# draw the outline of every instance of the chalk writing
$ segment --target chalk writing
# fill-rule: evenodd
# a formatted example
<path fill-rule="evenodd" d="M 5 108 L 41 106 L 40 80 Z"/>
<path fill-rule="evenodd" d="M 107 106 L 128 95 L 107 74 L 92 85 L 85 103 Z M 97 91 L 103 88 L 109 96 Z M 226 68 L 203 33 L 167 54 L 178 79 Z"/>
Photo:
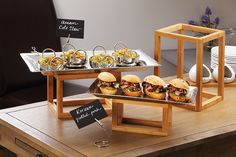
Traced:
<path fill-rule="evenodd" d="M 63 19 L 57 19 L 57 36 L 62 37 L 68 37 L 69 33 L 71 38 L 83 38 L 84 36 L 84 22 L 83 20 L 79 20 Z"/>
<path fill-rule="evenodd" d="M 97 121 L 95 119 L 99 120 L 103 118 L 107 117 L 107 114 L 104 109 L 100 102 L 97 100 L 95 101 L 90 103 L 82 106 L 70 112 L 72 116 L 78 127 L 79 128 L 81 128 L 93 123 Z"/>

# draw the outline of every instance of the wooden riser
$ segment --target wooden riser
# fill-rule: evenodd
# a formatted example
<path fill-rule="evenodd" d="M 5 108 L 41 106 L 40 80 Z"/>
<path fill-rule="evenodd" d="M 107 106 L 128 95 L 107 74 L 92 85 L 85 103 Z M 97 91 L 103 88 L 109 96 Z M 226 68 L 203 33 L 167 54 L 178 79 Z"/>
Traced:
<path fill-rule="evenodd" d="M 196 99 L 196 106 L 184 105 L 176 105 L 176 106 L 187 109 L 195 111 L 200 111 L 217 103 L 222 100 L 223 100 L 224 96 L 224 66 L 225 44 L 225 32 L 221 30 L 214 29 L 198 26 L 196 26 L 180 23 L 160 29 L 155 31 L 155 43 L 154 56 L 157 61 L 161 64 L 161 37 L 165 37 L 177 40 L 178 44 L 177 59 L 177 78 L 184 78 L 183 72 L 184 62 L 184 41 L 190 42 L 196 44 L 196 83 L 194 84 L 198 89 L 198 93 Z M 218 66 L 219 64 L 218 73 L 218 83 L 212 82 L 207 84 L 203 84 L 202 79 L 202 75 L 203 71 L 202 67 L 203 63 L 203 54 L 204 44 L 213 40 L 218 40 L 219 49 Z M 211 98 L 205 102 L 203 100 L 204 94 L 202 94 L 202 89 L 207 86 L 210 87 L 217 87 L 217 96 L 220 96 L 215 98 Z M 206 35 L 199 37 L 187 35 L 184 34 L 184 31 L 193 31 L 197 33 L 207 34 Z M 154 74 L 160 76 L 160 67 L 154 67 Z M 234 85 L 234 83 L 230 83 L 232 84 L 227 84 L 230 86 Z M 208 98 L 213 96 L 207 95 Z"/>
<path fill-rule="evenodd" d="M 155 103 L 145 102 L 140 103 L 137 101 L 129 101 L 116 99 L 113 103 L 112 106 L 112 130 L 117 131 L 128 132 L 133 133 L 146 134 L 150 135 L 167 136 L 172 122 L 172 106 L 168 104 L 159 105 L 155 105 Z M 158 121 L 159 120 L 154 120 L 140 119 L 129 117 L 123 117 L 124 108 L 124 104 L 129 105 L 142 105 L 147 107 L 150 106 L 154 107 L 159 109 L 160 107 L 162 110 L 162 119 Z"/>

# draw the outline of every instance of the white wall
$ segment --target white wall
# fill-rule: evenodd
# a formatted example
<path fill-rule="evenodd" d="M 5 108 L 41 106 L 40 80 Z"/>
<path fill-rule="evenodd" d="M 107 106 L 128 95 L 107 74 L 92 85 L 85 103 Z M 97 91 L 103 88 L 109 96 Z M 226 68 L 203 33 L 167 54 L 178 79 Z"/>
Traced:
<path fill-rule="evenodd" d="M 72 44 L 76 45 L 77 48 L 81 48 L 87 50 L 92 50 L 96 45 L 101 44 L 107 49 L 113 49 L 113 45 L 118 41 L 124 41 L 130 48 L 141 49 L 143 50 L 151 56 L 153 56 L 154 40 L 154 30 L 173 24 L 182 22 L 186 23 L 191 19 L 198 21 L 204 12 L 207 5 L 212 9 L 213 13 L 221 18 L 220 27 L 236 27 L 236 23 L 235 12 L 236 4 L 235 0 L 160 0 L 54 0 L 54 2 L 58 18 L 85 20 L 85 30 L 84 39 L 75 39 L 71 40 Z M 168 40 L 168 42 L 163 42 L 162 47 L 164 49 L 172 49 L 176 47 L 176 43 Z M 62 39 L 62 43 L 64 43 L 66 39 Z"/>
<path fill-rule="evenodd" d="M 236 8 L 236 4 L 235 0 L 162 0 L 54 0 L 54 2 L 58 18 L 78 19 L 85 20 L 85 30 L 84 39 L 75 39 L 70 41 L 81 49 L 91 50 L 95 46 L 99 44 L 103 45 L 108 49 L 112 49 L 114 44 L 118 41 L 124 41 L 130 48 L 140 48 L 151 55 L 152 55 L 154 44 L 153 36 L 155 30 L 172 24 L 182 22 L 186 23 L 191 19 L 198 21 L 200 17 L 204 12 L 206 6 L 208 6 L 212 9 L 213 13 L 221 18 L 221 23 L 220 27 L 236 27 L 236 18 L 234 18 L 236 13 L 235 8 Z M 168 42 L 163 42 L 163 48 L 168 49 L 175 48 L 175 44 Z M 65 40 L 62 40 L 63 43 Z"/>

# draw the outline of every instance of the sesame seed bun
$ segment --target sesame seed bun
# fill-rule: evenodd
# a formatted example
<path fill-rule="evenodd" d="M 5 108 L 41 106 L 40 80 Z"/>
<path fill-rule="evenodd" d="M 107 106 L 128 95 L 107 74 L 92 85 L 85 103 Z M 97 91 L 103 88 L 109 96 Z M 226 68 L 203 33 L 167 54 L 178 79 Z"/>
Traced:
<path fill-rule="evenodd" d="M 189 85 L 185 80 L 178 78 L 172 80 L 168 83 L 177 88 L 185 89 L 188 90 L 189 89 Z"/>
<path fill-rule="evenodd" d="M 140 83 L 141 81 L 141 80 L 138 76 L 134 75 L 126 75 L 122 77 L 122 80 L 124 80 L 128 82 L 135 83 Z"/>
<path fill-rule="evenodd" d="M 150 75 L 146 77 L 145 76 L 144 81 L 153 85 L 165 86 L 167 84 L 159 77 L 154 75 Z"/>
<path fill-rule="evenodd" d="M 98 75 L 98 79 L 102 80 L 100 81 L 109 82 L 116 82 L 116 79 L 114 75 L 108 72 L 102 72 Z"/>

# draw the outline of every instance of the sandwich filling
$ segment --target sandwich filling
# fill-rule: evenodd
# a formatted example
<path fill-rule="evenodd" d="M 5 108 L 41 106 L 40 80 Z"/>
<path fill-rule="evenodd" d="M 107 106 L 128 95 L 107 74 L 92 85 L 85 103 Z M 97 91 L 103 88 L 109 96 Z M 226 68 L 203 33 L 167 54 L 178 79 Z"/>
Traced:
<path fill-rule="evenodd" d="M 154 85 L 144 81 L 142 84 L 143 88 L 149 92 L 161 93 L 166 92 L 166 89 L 162 86 L 158 85 Z"/>
<path fill-rule="evenodd" d="M 187 96 L 188 92 L 186 89 L 178 88 L 174 87 L 173 85 L 169 84 L 167 88 L 168 88 L 168 91 L 178 96 L 183 96 L 183 97 Z"/>
<path fill-rule="evenodd" d="M 141 91 L 141 88 L 139 83 L 134 83 L 123 80 L 122 81 L 120 86 L 122 89 L 123 90 L 127 90 L 131 92 L 136 92 Z"/>
<path fill-rule="evenodd" d="M 115 89 L 119 88 L 119 83 L 117 82 L 107 82 L 99 80 L 99 83 L 97 85 L 98 87 L 103 88 L 112 89 L 110 90 Z"/>

